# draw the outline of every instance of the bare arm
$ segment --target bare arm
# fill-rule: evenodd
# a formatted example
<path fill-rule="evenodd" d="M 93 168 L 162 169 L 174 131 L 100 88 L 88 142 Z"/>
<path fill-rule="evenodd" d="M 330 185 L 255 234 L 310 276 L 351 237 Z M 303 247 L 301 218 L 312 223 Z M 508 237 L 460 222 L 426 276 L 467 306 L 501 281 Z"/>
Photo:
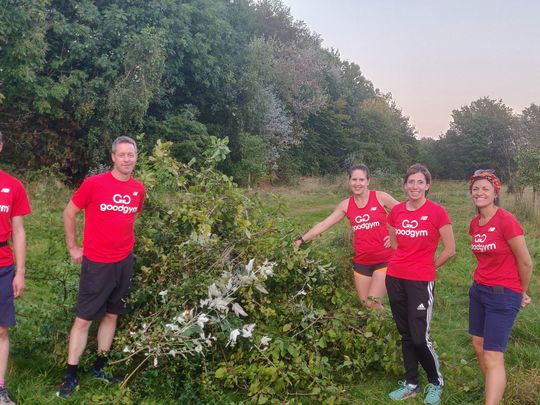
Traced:
<path fill-rule="evenodd" d="M 521 306 L 524 307 L 531 302 L 531 298 L 526 294 L 532 274 L 532 260 L 529 253 L 524 236 L 520 235 L 508 240 L 508 242 L 517 261 L 519 275 L 521 280 L 522 287 L 524 292 Z"/>
<path fill-rule="evenodd" d="M 393 207 L 399 203 L 398 201 L 394 199 L 391 195 L 383 191 L 376 191 L 376 195 L 378 200 L 380 204 L 384 206 L 387 211 L 390 211 Z"/>
<path fill-rule="evenodd" d="M 23 217 L 20 216 L 11 217 L 13 247 L 16 267 L 16 273 L 12 283 L 14 295 L 14 298 L 21 296 L 25 288 L 25 271 L 26 249 L 26 237 L 24 228 Z"/>
<path fill-rule="evenodd" d="M 450 258 L 454 256 L 456 252 L 455 247 L 455 242 L 453 232 L 452 224 L 448 224 L 443 226 L 439 229 L 440 237 L 443 245 L 443 249 L 439 255 L 435 260 L 435 266 L 437 269 L 446 263 Z"/>
<path fill-rule="evenodd" d="M 397 248 L 397 240 L 396 235 L 395 228 L 389 225 L 387 225 L 388 231 L 389 231 L 390 247 L 394 250 L 398 249 Z"/>
<path fill-rule="evenodd" d="M 81 211 L 71 200 L 65 208 L 63 216 L 65 236 L 66 242 L 70 255 L 74 263 L 80 264 L 82 260 L 83 253 L 82 248 L 78 246 L 77 242 L 76 227 L 76 218 L 77 214 Z"/>
<path fill-rule="evenodd" d="M 327 230 L 333 226 L 344 218 L 346 214 L 348 199 L 341 202 L 329 216 L 319 223 L 314 226 L 307 232 L 301 238 L 306 242 L 314 238 Z M 300 246 L 302 242 L 300 239 L 294 242 L 298 246 Z"/>

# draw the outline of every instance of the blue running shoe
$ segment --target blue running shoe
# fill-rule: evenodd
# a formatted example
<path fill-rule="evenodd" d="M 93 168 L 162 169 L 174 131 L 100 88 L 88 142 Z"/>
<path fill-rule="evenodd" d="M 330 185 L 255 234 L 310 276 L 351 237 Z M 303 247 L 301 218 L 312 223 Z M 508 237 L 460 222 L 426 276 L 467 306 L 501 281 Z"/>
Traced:
<path fill-rule="evenodd" d="M 407 399 L 415 396 L 419 393 L 420 389 L 419 385 L 414 386 L 406 383 L 406 381 L 399 381 L 399 385 L 400 387 L 390 393 L 389 394 L 390 399 L 397 401 Z"/>

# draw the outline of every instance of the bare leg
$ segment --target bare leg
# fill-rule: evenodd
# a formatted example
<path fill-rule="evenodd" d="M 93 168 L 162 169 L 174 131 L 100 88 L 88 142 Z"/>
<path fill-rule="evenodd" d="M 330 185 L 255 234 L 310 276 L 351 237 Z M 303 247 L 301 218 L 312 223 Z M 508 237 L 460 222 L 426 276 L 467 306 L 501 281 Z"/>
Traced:
<path fill-rule="evenodd" d="M 101 320 L 97 335 L 98 349 L 99 354 L 107 353 L 111 348 L 116 329 L 118 315 L 109 313 L 106 313 Z"/>
<path fill-rule="evenodd" d="M 372 307 L 377 308 L 383 310 L 382 302 L 384 297 L 386 293 L 386 288 L 385 284 L 386 272 L 378 270 L 373 273 L 373 275 L 371 279 L 371 283 L 369 288 L 368 297 L 373 297 L 375 301 L 371 301 Z"/>
<path fill-rule="evenodd" d="M 484 350 L 484 366 L 486 371 L 485 376 L 485 405 L 498 405 L 502 400 L 504 394 L 506 383 L 506 377 L 504 359 L 504 353 Z"/>
<path fill-rule="evenodd" d="M 358 298 L 362 304 L 368 307 L 382 309 L 381 301 L 384 296 L 385 288 L 384 282 L 385 274 L 382 275 L 382 282 L 381 280 L 381 276 L 374 273 L 373 277 L 369 277 L 356 272 L 354 272 L 354 282 Z M 374 299 L 369 299 L 369 297 L 373 297 Z M 376 279 L 374 284 L 374 279 Z"/>
<path fill-rule="evenodd" d="M 92 321 L 85 320 L 78 317 L 76 317 L 70 333 L 69 345 L 68 354 L 68 364 L 74 365 L 78 365 L 80 358 L 84 351 L 87 343 L 89 329 L 92 323 Z"/>
<path fill-rule="evenodd" d="M 9 342 L 8 327 L 1 326 L 0 329 L 0 379 L 4 380 L 7 368 L 9 353 L 9 347 L 10 343 Z"/>
<path fill-rule="evenodd" d="M 480 368 L 485 378 L 486 371 L 484 361 L 484 352 L 483 348 L 484 338 L 479 336 L 474 336 L 473 334 L 472 339 L 472 344 L 478 360 Z"/>

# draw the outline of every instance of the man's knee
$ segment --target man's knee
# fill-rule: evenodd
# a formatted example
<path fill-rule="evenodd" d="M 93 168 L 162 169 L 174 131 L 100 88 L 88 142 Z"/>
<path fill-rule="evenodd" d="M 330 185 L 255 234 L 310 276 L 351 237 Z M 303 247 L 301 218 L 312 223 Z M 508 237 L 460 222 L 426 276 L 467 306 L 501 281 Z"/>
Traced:
<path fill-rule="evenodd" d="M 116 322 L 117 318 L 118 318 L 118 314 L 115 314 L 106 312 L 101 321 L 109 321 Z"/>
<path fill-rule="evenodd" d="M 87 320 L 77 317 L 76 316 L 74 323 L 73 322 L 73 327 L 72 329 L 79 331 L 88 331 L 92 323 L 92 321 L 91 320 Z"/>

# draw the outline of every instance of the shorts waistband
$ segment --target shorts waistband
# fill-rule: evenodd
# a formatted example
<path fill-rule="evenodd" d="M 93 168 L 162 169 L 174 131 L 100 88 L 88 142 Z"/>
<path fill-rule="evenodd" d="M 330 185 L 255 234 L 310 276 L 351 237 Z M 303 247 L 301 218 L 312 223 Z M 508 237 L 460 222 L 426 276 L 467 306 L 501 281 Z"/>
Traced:
<path fill-rule="evenodd" d="M 8 245 L 8 240 L 0 242 L 0 248 L 4 247 Z"/>
<path fill-rule="evenodd" d="M 473 281 L 473 285 L 477 287 L 481 287 L 485 289 L 491 290 L 493 293 L 498 294 L 503 294 L 505 291 L 506 290 L 514 292 L 514 293 L 518 294 L 518 293 L 509 289 L 508 289 L 501 285 L 490 286 L 478 283 L 475 281 Z"/>

